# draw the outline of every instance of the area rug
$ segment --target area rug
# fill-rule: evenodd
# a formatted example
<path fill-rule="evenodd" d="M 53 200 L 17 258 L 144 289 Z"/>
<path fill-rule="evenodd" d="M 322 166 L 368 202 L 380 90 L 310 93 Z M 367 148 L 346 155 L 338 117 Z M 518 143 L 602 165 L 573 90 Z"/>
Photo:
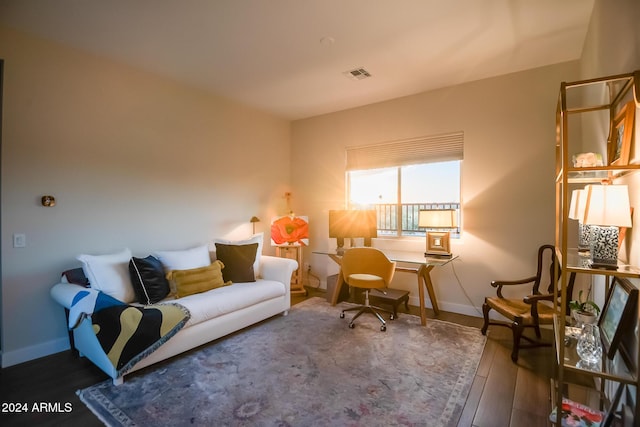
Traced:
<path fill-rule="evenodd" d="M 485 338 L 478 329 L 429 319 L 425 328 L 421 326 L 419 317 L 401 313 L 396 320 L 387 322 L 387 332 L 380 331 L 378 320 L 366 314 L 359 318 L 354 329 L 348 329 L 349 312 L 344 320 L 339 317 L 340 311 L 349 304 L 343 303 L 333 307 L 323 299 L 315 297 L 293 306 L 288 316 L 278 316 L 193 351 L 127 376 L 123 385 L 115 386 L 109 380 L 77 392 L 79 398 L 108 426 L 387 426 L 455 426 L 461 414 L 485 344 Z"/>

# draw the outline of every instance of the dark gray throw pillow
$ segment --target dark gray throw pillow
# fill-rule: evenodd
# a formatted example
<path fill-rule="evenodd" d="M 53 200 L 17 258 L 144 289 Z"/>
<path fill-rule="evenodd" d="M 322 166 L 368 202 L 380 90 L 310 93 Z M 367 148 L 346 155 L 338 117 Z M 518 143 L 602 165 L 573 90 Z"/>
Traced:
<path fill-rule="evenodd" d="M 247 282 L 255 282 L 256 280 L 253 266 L 256 256 L 258 247 L 258 243 L 242 245 L 231 245 L 215 243 L 216 249 L 216 258 L 224 264 L 222 271 L 223 277 L 225 281 L 230 281 L 234 283 Z"/>
<path fill-rule="evenodd" d="M 170 291 L 170 286 L 165 276 L 164 268 L 161 262 L 156 258 L 151 255 L 145 258 L 140 258 L 132 257 L 129 263 L 129 269 L 131 280 L 138 302 L 147 305 L 156 303 L 166 298 Z"/>

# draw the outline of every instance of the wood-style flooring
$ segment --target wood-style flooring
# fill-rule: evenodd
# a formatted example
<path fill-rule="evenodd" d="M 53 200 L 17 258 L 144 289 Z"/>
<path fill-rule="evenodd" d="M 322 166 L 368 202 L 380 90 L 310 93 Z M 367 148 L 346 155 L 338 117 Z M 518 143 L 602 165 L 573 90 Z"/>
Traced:
<path fill-rule="evenodd" d="M 547 426 L 550 409 L 549 392 L 549 379 L 553 374 L 553 357 L 552 348 L 548 347 L 521 350 L 518 364 L 511 363 L 510 354 L 512 346 L 510 329 L 490 326 L 486 346 L 471 390 L 458 426 L 465 427 L 514 427 Z M 76 396 L 75 391 L 107 379 L 106 375 L 87 360 L 74 357 L 70 350 L 4 369 L 0 372 L 0 426 L 98 426 L 103 425 Z M 441 312 L 437 319 L 480 328 L 483 322 L 480 318 Z M 61 411 L 56 413 L 46 412 L 32 412 L 33 404 L 40 401 L 54 408 L 58 402 Z M 12 403 L 28 403 L 29 413 L 18 414 L 3 412 Z M 301 302 L 306 297 L 292 296 L 292 305 Z M 310 289 L 310 296 L 325 296 L 323 292 Z M 412 314 L 418 314 L 417 308 L 409 307 Z M 428 318 L 435 318 L 434 313 L 429 311 Z M 401 317 L 404 308 L 399 309 Z M 64 412 L 69 406 L 71 411 Z"/>

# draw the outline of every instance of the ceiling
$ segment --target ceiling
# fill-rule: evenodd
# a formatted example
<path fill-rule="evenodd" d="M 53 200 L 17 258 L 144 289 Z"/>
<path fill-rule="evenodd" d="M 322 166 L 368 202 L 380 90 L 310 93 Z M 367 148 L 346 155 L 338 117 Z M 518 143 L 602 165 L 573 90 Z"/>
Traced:
<path fill-rule="evenodd" d="M 148 0 L 0 0 L 0 22 L 10 27 L 150 71 L 272 113 L 283 118 L 294 120 L 359 106 L 466 82 L 580 58 L 594 0 Z M 364 67 L 372 76 L 360 81 L 347 76 L 343 72 Z"/>

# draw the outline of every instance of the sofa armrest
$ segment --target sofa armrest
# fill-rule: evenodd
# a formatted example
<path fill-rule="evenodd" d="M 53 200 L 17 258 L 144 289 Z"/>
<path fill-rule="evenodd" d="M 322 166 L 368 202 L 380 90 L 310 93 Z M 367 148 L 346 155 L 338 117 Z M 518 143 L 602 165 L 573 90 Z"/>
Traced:
<path fill-rule="evenodd" d="M 78 292 L 87 291 L 88 289 L 79 285 L 69 283 L 65 282 L 61 282 L 53 286 L 50 292 L 53 299 L 62 306 L 66 308 L 66 309 L 70 309 L 73 301 Z"/>
<path fill-rule="evenodd" d="M 261 271 L 263 279 L 278 281 L 290 287 L 291 278 L 293 273 L 298 267 L 298 262 L 292 259 L 262 255 L 261 258 Z"/>

